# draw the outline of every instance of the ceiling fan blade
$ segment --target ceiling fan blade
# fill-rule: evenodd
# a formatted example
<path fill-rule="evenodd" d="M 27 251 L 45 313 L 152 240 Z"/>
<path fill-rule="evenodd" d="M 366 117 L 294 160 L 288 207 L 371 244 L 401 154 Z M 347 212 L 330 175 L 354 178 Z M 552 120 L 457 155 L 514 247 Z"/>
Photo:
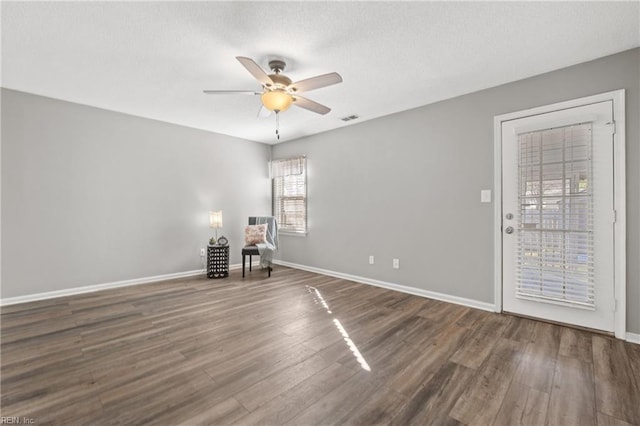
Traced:
<path fill-rule="evenodd" d="M 270 116 L 272 112 L 263 105 L 261 105 L 261 107 L 258 113 L 257 117 L 260 118 L 266 118 Z"/>
<path fill-rule="evenodd" d="M 294 101 L 293 104 L 301 108 L 306 109 L 313 112 L 324 115 L 332 110 L 328 107 L 323 105 L 316 102 L 300 96 L 293 96 Z"/>
<path fill-rule="evenodd" d="M 265 86 L 269 86 L 273 85 L 273 81 L 271 79 L 264 71 L 261 67 L 250 58 L 238 56 L 236 59 L 261 83 Z"/>
<path fill-rule="evenodd" d="M 292 91 L 300 93 L 305 92 L 332 85 L 343 82 L 342 76 L 335 72 L 330 73 L 310 78 L 296 82 L 292 83 L 289 87 Z"/>
<path fill-rule="evenodd" d="M 222 95 L 244 94 L 249 95 L 260 95 L 263 93 L 261 92 L 250 91 L 240 90 L 203 90 L 203 93 L 207 94 Z"/>

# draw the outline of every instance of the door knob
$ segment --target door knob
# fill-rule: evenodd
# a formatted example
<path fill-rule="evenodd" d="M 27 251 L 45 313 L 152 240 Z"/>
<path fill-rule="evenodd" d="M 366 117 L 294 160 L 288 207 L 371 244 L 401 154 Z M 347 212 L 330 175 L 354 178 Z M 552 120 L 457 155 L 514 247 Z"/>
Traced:
<path fill-rule="evenodd" d="M 512 234 L 514 230 L 514 228 L 510 226 L 506 228 L 505 231 L 508 234 Z"/>

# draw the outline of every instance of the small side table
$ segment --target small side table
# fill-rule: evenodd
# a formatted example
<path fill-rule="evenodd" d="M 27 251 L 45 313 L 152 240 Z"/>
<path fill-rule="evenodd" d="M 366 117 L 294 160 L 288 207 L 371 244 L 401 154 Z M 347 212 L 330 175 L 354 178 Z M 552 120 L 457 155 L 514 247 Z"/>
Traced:
<path fill-rule="evenodd" d="M 229 277 L 229 246 L 215 245 L 207 245 L 207 277 L 216 279 Z"/>

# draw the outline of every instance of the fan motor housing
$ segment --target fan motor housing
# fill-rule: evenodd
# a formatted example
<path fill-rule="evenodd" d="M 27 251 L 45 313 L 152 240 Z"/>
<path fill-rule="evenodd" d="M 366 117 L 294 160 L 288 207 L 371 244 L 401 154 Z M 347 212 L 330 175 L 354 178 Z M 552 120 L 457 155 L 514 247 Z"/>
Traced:
<path fill-rule="evenodd" d="M 292 80 L 286 76 L 281 74 L 270 74 L 269 76 L 270 78 L 276 86 L 281 86 L 285 87 L 290 85 L 292 82 Z"/>

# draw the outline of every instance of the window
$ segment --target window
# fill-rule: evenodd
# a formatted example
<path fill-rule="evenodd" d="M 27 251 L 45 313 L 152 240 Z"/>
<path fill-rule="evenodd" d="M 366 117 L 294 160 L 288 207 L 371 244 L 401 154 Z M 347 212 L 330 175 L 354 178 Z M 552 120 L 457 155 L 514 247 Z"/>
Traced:
<path fill-rule="evenodd" d="M 306 197 L 306 160 L 304 156 L 272 161 L 271 165 L 272 179 L 272 212 L 278 222 L 279 230 L 284 232 L 300 234 L 306 234 L 307 230 Z"/>

